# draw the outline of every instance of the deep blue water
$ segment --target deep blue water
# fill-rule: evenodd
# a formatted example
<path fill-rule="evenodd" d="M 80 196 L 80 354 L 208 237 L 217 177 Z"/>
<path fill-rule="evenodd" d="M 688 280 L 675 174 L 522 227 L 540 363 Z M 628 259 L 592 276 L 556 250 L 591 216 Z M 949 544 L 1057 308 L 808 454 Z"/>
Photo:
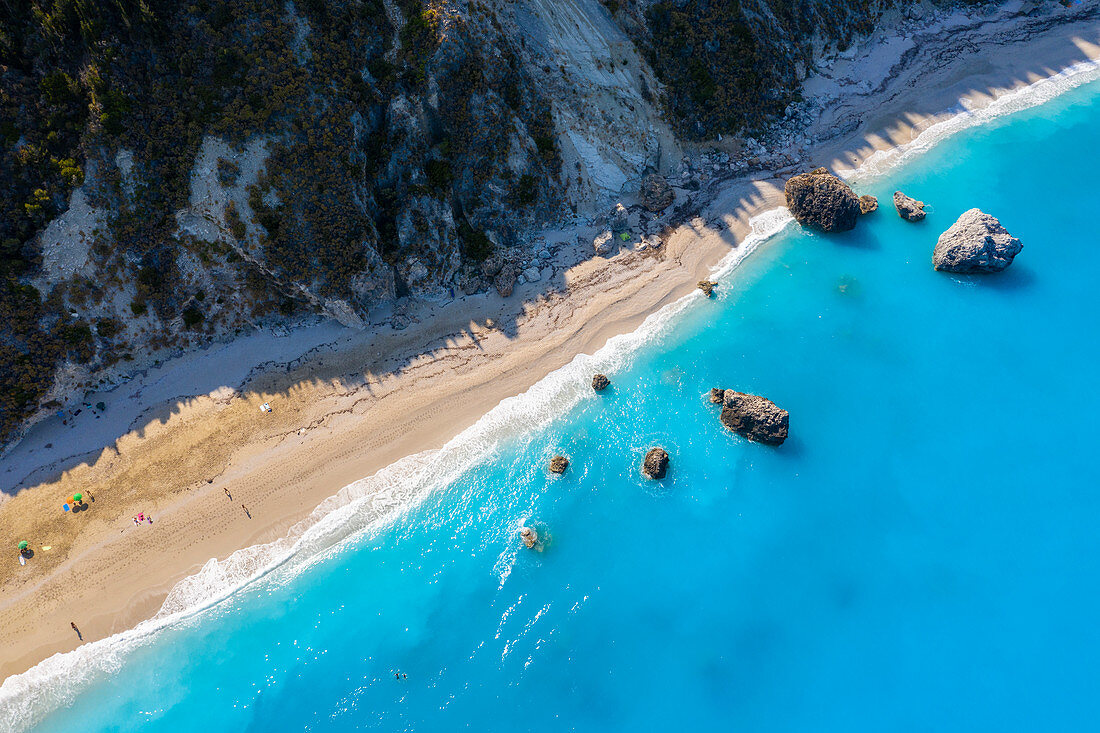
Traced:
<path fill-rule="evenodd" d="M 1097 445 L 1098 284 L 1096 170 L 1100 169 L 1100 87 L 1091 84 L 1029 111 L 965 132 L 859 189 L 879 195 L 884 206 L 850 234 L 824 237 L 789 227 L 723 282 L 717 300 L 695 302 L 666 333 L 614 374 L 612 390 L 586 398 L 548 427 L 501 445 L 489 459 L 403 515 L 289 580 L 276 573 L 185 623 L 168 628 L 38 726 L 42 731 L 663 730 L 679 728 L 756 731 L 1083 730 L 1100 720 L 1100 550 Z M 1026 246 L 1014 265 L 1000 276 L 961 278 L 934 272 L 929 261 L 936 238 L 961 212 L 975 205 L 998 217 Z M 792 438 L 779 450 L 747 443 L 725 431 L 704 394 L 714 385 L 765 394 L 790 411 Z M 929 202 L 935 211 L 921 225 L 901 222 L 888 201 L 896 187 Z M 669 478 L 648 482 L 637 471 L 644 449 L 659 443 L 673 456 Z M 521 549 L 515 530 L 529 516 L 552 535 L 541 555 Z M 548 476 L 544 463 L 559 450 L 573 461 L 563 478 Z"/>

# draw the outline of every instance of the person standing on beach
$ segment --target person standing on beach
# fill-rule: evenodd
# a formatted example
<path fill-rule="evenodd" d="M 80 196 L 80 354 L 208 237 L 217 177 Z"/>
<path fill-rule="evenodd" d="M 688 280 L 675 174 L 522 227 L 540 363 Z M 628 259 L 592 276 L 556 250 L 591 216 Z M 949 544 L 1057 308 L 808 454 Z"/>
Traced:
<path fill-rule="evenodd" d="M 225 494 L 228 498 L 232 500 L 232 496 L 230 492 L 227 487 L 223 487 L 223 490 Z"/>
<path fill-rule="evenodd" d="M 248 517 L 250 519 L 251 519 L 251 515 L 247 507 L 243 504 L 242 503 L 242 508 Z"/>
<path fill-rule="evenodd" d="M 82 635 L 80 631 L 74 622 L 71 621 L 70 624 L 72 629 L 77 633 L 78 637 L 79 640 L 82 641 Z"/>

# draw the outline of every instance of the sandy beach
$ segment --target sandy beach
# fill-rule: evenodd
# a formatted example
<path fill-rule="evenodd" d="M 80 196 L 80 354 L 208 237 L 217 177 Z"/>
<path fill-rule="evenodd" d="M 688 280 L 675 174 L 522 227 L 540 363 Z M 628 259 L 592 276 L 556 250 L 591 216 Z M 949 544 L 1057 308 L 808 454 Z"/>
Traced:
<path fill-rule="evenodd" d="M 611 258 L 590 258 L 591 245 L 573 243 L 591 228 L 546 234 L 546 240 L 568 242 L 556 251 L 552 276 L 520 286 L 508 300 L 494 293 L 463 297 L 447 303 L 409 303 L 409 326 L 400 331 L 384 325 L 360 332 L 320 323 L 286 334 L 256 334 L 157 367 L 111 392 L 85 398 L 109 405 L 103 412 L 88 409 L 64 426 L 59 418 L 37 426 L 0 463 L 5 494 L 0 505 L 0 534 L 11 548 L 10 562 L 0 563 L 0 679 L 23 671 L 50 656 L 81 644 L 69 623 L 76 622 L 85 643 L 122 631 L 157 612 L 171 588 L 212 558 L 224 558 L 237 549 L 278 538 L 340 488 L 416 452 L 441 447 L 505 398 L 521 393 L 580 353 L 593 353 L 615 335 L 633 330 L 650 314 L 694 291 L 696 285 L 751 232 L 751 218 L 782 205 L 783 180 L 817 164 L 845 170 L 916 140 L 922 132 L 966 109 L 976 113 L 1011 93 L 1083 62 L 1100 59 L 1100 25 L 1095 8 L 1067 10 L 1050 2 L 1031 15 L 944 18 L 915 38 L 878 34 L 807 82 L 807 96 L 828 96 L 826 112 L 805 131 L 809 152 L 794 165 L 745 178 L 713 181 L 698 195 L 699 215 L 678 228 L 658 250 L 623 251 Z M 60 504 L 77 491 L 85 494 L 85 511 L 63 512 Z M 20 567 L 14 545 L 27 539 L 34 555 Z M 894 216 L 890 201 L 883 201 L 877 216 Z M 133 524 L 139 511 L 153 518 L 152 524 Z"/>

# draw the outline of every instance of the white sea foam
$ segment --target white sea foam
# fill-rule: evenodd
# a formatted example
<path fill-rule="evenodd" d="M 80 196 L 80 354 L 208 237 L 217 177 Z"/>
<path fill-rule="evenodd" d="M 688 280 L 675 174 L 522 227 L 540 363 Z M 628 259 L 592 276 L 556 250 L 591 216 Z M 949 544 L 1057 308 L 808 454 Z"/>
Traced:
<path fill-rule="evenodd" d="M 518 434 L 534 432 L 591 395 L 590 380 L 592 372 L 617 372 L 624 369 L 644 345 L 664 335 L 681 314 L 703 296 L 697 290 L 649 316 L 635 332 L 615 336 L 593 355 L 581 354 L 521 394 L 504 400 L 475 424 L 440 449 L 414 454 L 347 486 L 322 503 L 282 539 L 238 550 L 224 560 L 210 559 L 199 572 L 175 585 L 155 617 L 119 634 L 50 657 L 28 671 L 6 679 L 0 689 L 0 730 L 25 731 L 52 711 L 69 704 L 83 688 L 118 671 L 132 651 L 153 640 L 162 629 L 193 617 L 278 567 L 289 571 L 287 578 L 339 551 L 346 542 L 386 523 L 423 500 L 431 492 L 456 480 L 470 465 L 486 458 L 505 440 Z M 850 180 L 880 176 L 957 132 L 1008 114 L 1036 106 L 1100 76 L 1100 62 L 1084 62 L 1028 86 L 1002 95 L 985 107 L 971 110 L 961 103 L 955 115 L 924 130 L 911 143 L 871 155 L 858 169 L 842 172 Z M 727 278 L 758 246 L 782 230 L 793 219 L 785 208 L 777 208 L 760 214 L 750 221 L 752 232 L 712 269 L 712 277 Z"/>
<path fill-rule="evenodd" d="M 1028 85 L 1006 92 L 980 107 L 974 107 L 965 99 L 960 99 L 956 107 L 950 110 L 951 116 L 929 126 L 910 141 L 901 145 L 877 151 L 870 155 L 855 169 L 838 170 L 837 174 L 849 180 L 863 180 L 880 176 L 922 154 L 944 140 L 969 128 L 1044 104 L 1071 90 L 1100 78 L 1100 60 L 1085 60 Z"/>

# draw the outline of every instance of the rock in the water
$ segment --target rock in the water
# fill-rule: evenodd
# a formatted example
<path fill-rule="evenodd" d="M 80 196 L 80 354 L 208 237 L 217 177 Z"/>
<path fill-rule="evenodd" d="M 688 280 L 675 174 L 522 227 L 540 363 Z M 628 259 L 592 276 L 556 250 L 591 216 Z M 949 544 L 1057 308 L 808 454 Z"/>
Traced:
<path fill-rule="evenodd" d="M 725 390 L 721 388 L 713 388 L 710 390 L 709 397 L 711 403 L 716 404 L 722 404 L 724 400 L 724 394 Z"/>
<path fill-rule="evenodd" d="M 593 376 L 592 385 L 593 390 L 597 391 L 601 391 L 610 385 L 610 381 L 603 373 L 598 373 Z"/>
<path fill-rule="evenodd" d="M 512 293 L 516 283 L 517 275 L 516 271 L 513 265 L 509 264 L 505 264 L 495 277 L 493 285 L 501 297 L 509 297 Z"/>
<path fill-rule="evenodd" d="M 996 218 L 975 208 L 963 213 L 955 223 L 939 237 L 933 255 L 933 263 L 936 270 L 960 273 L 1001 272 L 1011 264 L 1014 258 L 1023 248 L 1021 241 L 1010 235 Z"/>
<path fill-rule="evenodd" d="M 552 458 L 549 465 L 549 469 L 552 473 L 561 474 L 566 470 L 569 464 L 569 460 L 565 456 L 557 455 Z"/>
<path fill-rule="evenodd" d="M 863 195 L 859 197 L 860 211 L 861 214 L 866 214 L 874 212 L 878 209 L 878 200 L 875 196 L 869 195 Z"/>
<path fill-rule="evenodd" d="M 721 422 L 728 428 L 749 440 L 770 445 L 780 445 L 788 438 L 789 418 L 788 412 L 782 409 L 766 398 L 733 390 L 725 390 L 723 397 L 723 406 L 720 417 Z"/>
<path fill-rule="evenodd" d="M 901 218 L 911 222 L 919 221 L 924 219 L 926 215 L 924 202 L 917 200 L 904 194 L 900 191 L 896 191 L 893 196 L 894 204 Z"/>
<path fill-rule="evenodd" d="M 845 231 L 853 229 L 861 212 L 860 200 L 846 183 L 821 167 L 811 172 L 797 175 L 787 181 L 785 188 L 787 205 L 792 214 L 801 224 L 829 232 Z"/>
<path fill-rule="evenodd" d="M 697 283 L 697 287 L 708 297 L 711 297 L 714 289 L 718 284 L 717 282 L 713 281 L 702 280 Z"/>
<path fill-rule="evenodd" d="M 643 463 L 642 471 L 648 478 L 657 480 L 665 477 L 669 462 L 669 457 L 667 453 L 663 448 L 655 447 L 649 450 L 646 454 Z"/>
<path fill-rule="evenodd" d="M 643 180 L 639 195 L 642 205 L 651 212 L 658 212 L 668 207 L 674 201 L 674 193 L 671 187 L 663 177 L 652 173 Z"/>
<path fill-rule="evenodd" d="M 520 536 L 525 546 L 529 549 L 534 549 L 539 542 L 539 538 L 537 532 L 531 527 L 524 526 L 520 531 Z"/>
<path fill-rule="evenodd" d="M 609 230 L 604 230 L 593 239 L 593 245 L 596 255 L 601 256 L 607 256 L 613 254 L 617 249 L 617 243 L 614 234 Z"/>

